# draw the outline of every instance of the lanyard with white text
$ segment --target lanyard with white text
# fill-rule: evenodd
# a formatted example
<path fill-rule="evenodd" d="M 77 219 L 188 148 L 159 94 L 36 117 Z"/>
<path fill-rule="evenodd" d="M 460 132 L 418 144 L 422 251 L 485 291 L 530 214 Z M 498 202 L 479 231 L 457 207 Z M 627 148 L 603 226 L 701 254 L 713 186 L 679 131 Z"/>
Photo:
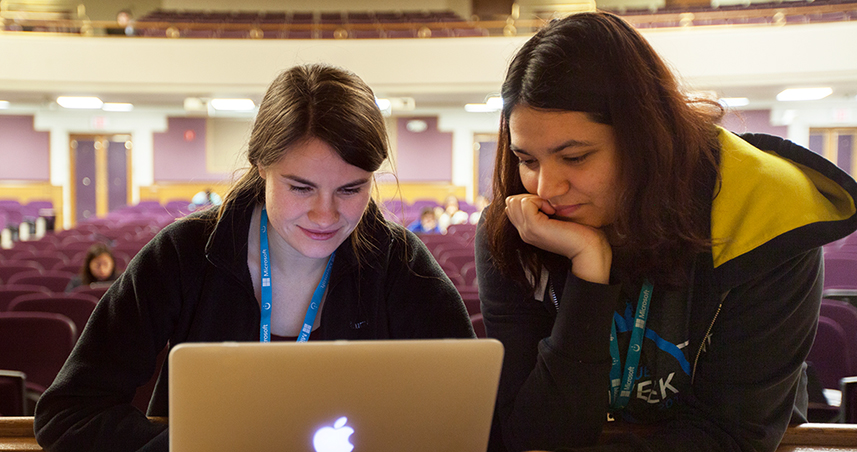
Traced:
<path fill-rule="evenodd" d="M 612 365 L 610 373 L 611 387 L 611 409 L 616 410 L 621 410 L 627 405 L 635 379 L 636 369 L 639 362 L 653 287 L 649 281 L 645 280 L 639 296 L 637 310 L 632 333 L 626 357 L 626 363 L 624 376 L 619 351 L 617 338 L 616 323 L 612 321 L 610 341 L 610 352 L 612 359 Z"/>
<path fill-rule="evenodd" d="M 272 296 L 269 247 L 268 249 L 267 218 L 266 210 L 263 206 L 260 225 L 260 253 L 261 275 L 261 295 L 262 299 L 261 307 L 260 342 L 270 342 L 270 337 L 272 301 Z M 319 308 L 328 283 L 335 255 L 335 250 L 330 257 L 320 282 L 313 294 L 311 302 L 306 313 L 303 326 L 296 342 L 304 342 L 308 341 Z"/>

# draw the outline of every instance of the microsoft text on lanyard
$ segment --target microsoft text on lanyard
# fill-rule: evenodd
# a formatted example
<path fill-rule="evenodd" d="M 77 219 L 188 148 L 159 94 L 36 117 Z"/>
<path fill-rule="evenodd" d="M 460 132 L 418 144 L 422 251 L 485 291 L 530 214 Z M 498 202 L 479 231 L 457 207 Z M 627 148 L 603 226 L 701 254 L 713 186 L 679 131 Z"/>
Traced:
<path fill-rule="evenodd" d="M 267 228 L 268 219 L 265 207 L 263 206 L 260 224 L 260 254 L 261 276 L 261 307 L 260 342 L 271 342 L 271 325 L 272 295 L 270 261 Z M 329 259 L 321 280 L 313 294 L 311 302 L 307 310 L 302 328 L 296 342 L 304 342 L 308 341 L 319 308 L 328 283 L 335 255 L 335 250 Z"/>
<path fill-rule="evenodd" d="M 615 320 L 611 325 L 610 352 L 612 359 L 612 365 L 610 373 L 611 386 L 610 399 L 610 408 L 616 411 L 623 409 L 628 403 L 634 383 L 636 371 L 641 353 L 647 318 L 653 289 L 653 285 L 647 280 L 645 280 L 638 299 L 637 311 L 626 357 L 626 363 L 624 376 L 619 353 Z"/>

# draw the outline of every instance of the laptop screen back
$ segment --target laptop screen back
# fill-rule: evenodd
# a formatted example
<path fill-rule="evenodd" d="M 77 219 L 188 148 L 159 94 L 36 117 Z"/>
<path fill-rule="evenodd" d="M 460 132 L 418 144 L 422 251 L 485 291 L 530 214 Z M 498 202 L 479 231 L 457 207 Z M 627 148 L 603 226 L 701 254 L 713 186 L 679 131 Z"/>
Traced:
<path fill-rule="evenodd" d="M 487 445 L 503 354 L 502 346 L 497 340 L 458 340 L 354 341 L 349 342 L 180 344 L 171 351 L 169 359 L 170 442 L 172 451 L 234 451 L 271 450 L 321 452 L 429 451 L 484 452 Z"/>

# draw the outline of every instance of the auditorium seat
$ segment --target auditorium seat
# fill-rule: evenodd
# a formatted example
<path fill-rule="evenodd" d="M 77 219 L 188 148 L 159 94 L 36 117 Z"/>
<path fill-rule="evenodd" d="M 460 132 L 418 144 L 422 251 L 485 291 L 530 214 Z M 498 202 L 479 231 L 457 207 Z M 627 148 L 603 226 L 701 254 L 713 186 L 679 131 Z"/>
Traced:
<path fill-rule="evenodd" d="M 26 376 L 22 371 L 0 370 L 0 416 L 22 416 L 33 415 L 27 410 L 26 393 Z"/>
<path fill-rule="evenodd" d="M 19 296 L 12 300 L 8 307 L 8 312 L 43 312 L 61 314 L 66 316 L 74 323 L 78 335 L 82 332 L 98 301 L 93 295 L 81 293 L 55 294 L 31 294 Z"/>
<path fill-rule="evenodd" d="M 8 307 L 12 300 L 21 295 L 36 293 L 41 293 L 48 294 L 52 292 L 43 286 L 34 285 L 12 284 L 0 285 L 0 312 L 7 311 Z"/>
<path fill-rule="evenodd" d="M 101 283 L 96 283 L 91 285 L 85 285 L 79 286 L 71 290 L 71 293 L 80 294 L 87 294 L 92 296 L 100 300 L 109 288 L 110 286 L 109 284 Z"/>
<path fill-rule="evenodd" d="M 73 322 L 68 318 L 60 314 L 28 312 L 0 312 L 0 369 L 14 370 L 24 372 L 27 377 L 27 386 L 30 391 L 41 393 L 51 384 L 73 348 L 77 333 Z"/>
<path fill-rule="evenodd" d="M 459 270 L 459 272 L 464 280 L 465 284 L 468 286 L 477 286 L 477 279 L 475 259 L 474 257 L 474 261 L 463 264 Z"/>
<path fill-rule="evenodd" d="M 845 377 L 857 375 L 852 359 L 853 354 L 852 347 L 857 346 L 854 342 L 848 340 L 845 331 L 839 323 L 832 319 L 823 316 L 819 317 L 818 329 L 814 343 L 807 359 L 813 366 L 824 388 L 831 389 L 839 389 L 839 380 Z"/>
<path fill-rule="evenodd" d="M 463 248 L 464 249 L 450 250 L 445 250 L 438 255 L 437 259 L 441 266 L 447 266 L 454 267 L 459 273 L 464 265 L 468 263 L 475 262 L 475 255 L 473 249 Z"/>
<path fill-rule="evenodd" d="M 857 289 L 857 254 L 848 254 L 841 251 L 824 253 L 824 263 L 825 267 L 824 272 L 824 288 Z"/>
<path fill-rule="evenodd" d="M 9 284 L 9 279 L 14 275 L 20 273 L 36 271 L 42 272 L 44 269 L 40 263 L 29 261 L 24 261 L 9 260 L 5 261 L 0 261 L 0 282 L 7 284 Z"/>
<path fill-rule="evenodd" d="M 9 284 L 21 284 L 42 286 L 53 292 L 63 293 L 69 282 L 75 275 L 72 273 L 61 271 L 51 270 L 47 270 L 43 272 L 31 272 L 17 273 L 9 279 Z"/>
<path fill-rule="evenodd" d="M 27 250 L 37 252 L 54 250 L 57 246 L 55 242 L 51 239 L 42 239 L 44 240 L 35 241 L 19 242 L 16 244 L 14 249 Z"/>
<path fill-rule="evenodd" d="M 22 261 L 37 262 L 44 269 L 51 269 L 56 265 L 62 263 L 68 263 L 68 259 L 64 254 L 54 251 L 50 252 L 43 251 L 39 252 L 34 252 L 29 255 L 16 255 L 18 260 Z"/>

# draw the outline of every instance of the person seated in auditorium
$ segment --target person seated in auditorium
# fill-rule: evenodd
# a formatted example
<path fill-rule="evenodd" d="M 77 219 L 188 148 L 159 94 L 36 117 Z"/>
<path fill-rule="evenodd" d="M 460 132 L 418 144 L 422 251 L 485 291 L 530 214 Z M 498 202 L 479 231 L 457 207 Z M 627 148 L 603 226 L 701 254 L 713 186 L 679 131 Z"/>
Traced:
<path fill-rule="evenodd" d="M 416 234 L 440 234 L 441 231 L 437 221 L 434 209 L 430 207 L 424 207 L 421 211 L 420 218 L 411 223 L 407 229 Z"/>
<path fill-rule="evenodd" d="M 220 208 L 196 212 L 167 226 L 137 254 L 121 277 L 107 291 L 61 372 L 38 402 L 34 419 L 37 442 L 47 450 L 168 450 L 167 426 L 153 423 L 131 404 L 136 388 L 149 380 L 161 350 L 185 342 L 347 340 L 445 338 L 472 338 L 475 334 L 460 295 L 420 239 L 401 226 L 385 221 L 372 195 L 375 173 L 388 156 L 389 145 L 383 117 L 368 86 L 351 72 L 321 64 L 291 67 L 275 79 L 264 96 L 249 140 L 249 168 L 228 192 Z M 151 416 L 168 416 L 168 381 L 164 364 L 147 412 Z"/>
<path fill-rule="evenodd" d="M 470 214 L 468 222 L 473 225 L 477 225 L 481 217 L 483 210 L 488 206 L 489 202 L 485 196 L 480 195 L 476 197 L 474 203 L 475 211 Z"/>
<path fill-rule="evenodd" d="M 443 206 L 443 211 L 438 216 L 438 223 L 441 231 L 445 234 L 450 225 L 467 223 L 469 216 L 466 212 L 459 209 L 459 200 L 453 195 L 449 195 L 445 200 Z"/>
<path fill-rule="evenodd" d="M 222 198 L 216 193 L 209 188 L 206 189 L 195 194 L 192 199 L 189 208 L 192 211 L 203 209 L 213 206 L 220 206 L 222 203 Z"/>
<path fill-rule="evenodd" d="M 80 273 L 70 280 L 68 285 L 64 291 L 70 292 L 75 288 L 84 285 L 88 286 L 94 283 L 108 283 L 117 279 L 119 274 L 114 255 L 109 246 L 104 243 L 99 242 L 93 244 L 87 251 Z"/>
<path fill-rule="evenodd" d="M 506 346 L 490 450 L 729 451 L 775 451 L 789 423 L 806 422 L 807 409 L 805 361 L 813 343 L 821 298 L 823 274 L 821 245 L 846 236 L 857 228 L 855 181 L 824 158 L 787 140 L 761 134 L 736 135 L 716 126 L 724 111 L 716 102 L 688 99 L 663 60 L 632 26 L 614 14 L 580 13 L 549 23 L 524 44 L 510 63 L 502 89 L 503 106 L 494 178 L 495 198 L 483 214 L 476 245 L 478 285 L 486 333 Z M 612 444 L 597 443 L 607 421 L 651 424 L 647 433 L 614 438 Z"/>

